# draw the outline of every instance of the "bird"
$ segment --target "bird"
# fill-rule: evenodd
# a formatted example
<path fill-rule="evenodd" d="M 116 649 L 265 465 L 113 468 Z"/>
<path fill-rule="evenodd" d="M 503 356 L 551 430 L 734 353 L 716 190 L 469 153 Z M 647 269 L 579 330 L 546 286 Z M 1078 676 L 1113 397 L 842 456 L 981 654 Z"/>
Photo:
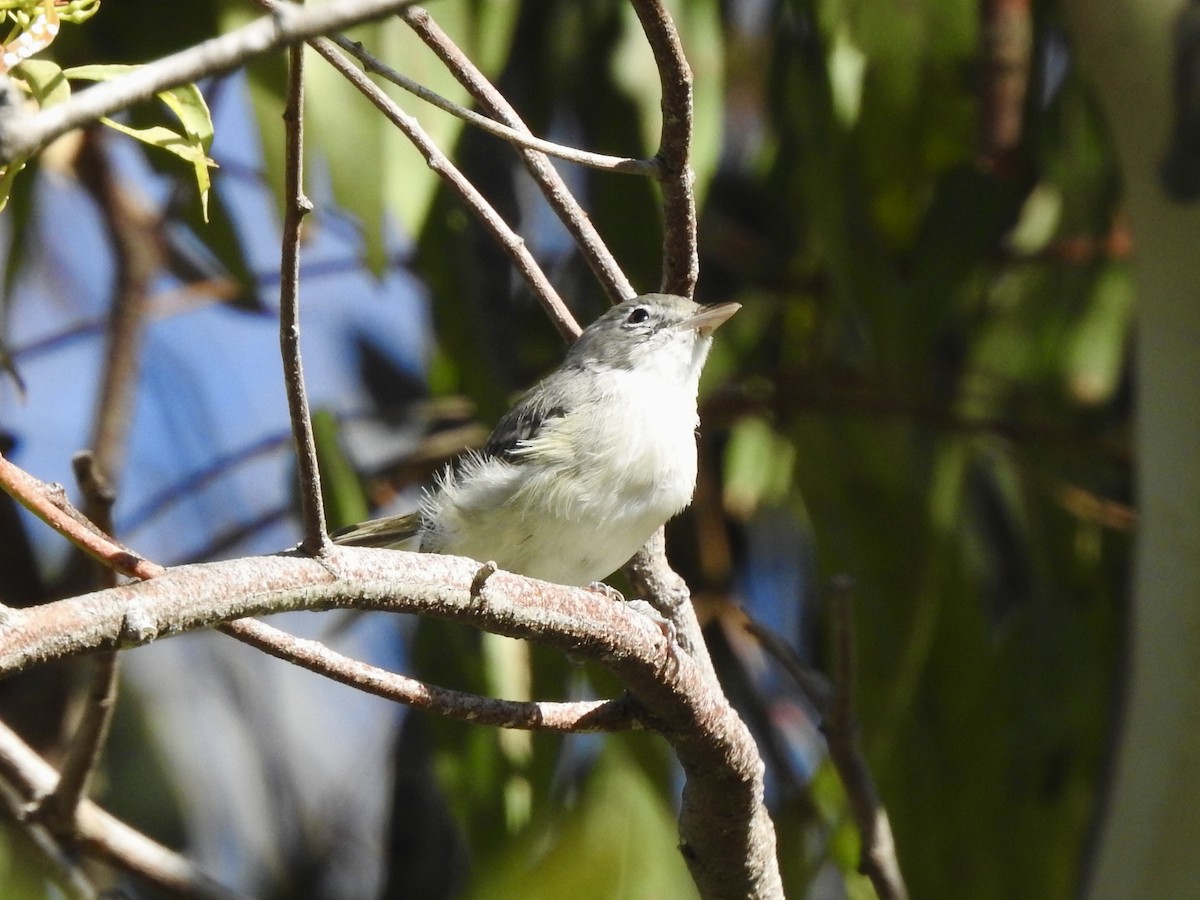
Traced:
<path fill-rule="evenodd" d="M 414 512 L 367 521 L 335 533 L 334 541 L 343 545 L 408 549 L 473 558 L 514 573 L 562 585 L 596 587 L 631 558 L 655 531 L 691 503 L 697 472 L 698 384 L 716 330 L 741 307 L 733 301 L 704 306 L 682 296 L 650 292 L 613 305 L 582 332 L 559 366 L 516 400 L 479 451 L 470 451 L 438 475 Z"/>

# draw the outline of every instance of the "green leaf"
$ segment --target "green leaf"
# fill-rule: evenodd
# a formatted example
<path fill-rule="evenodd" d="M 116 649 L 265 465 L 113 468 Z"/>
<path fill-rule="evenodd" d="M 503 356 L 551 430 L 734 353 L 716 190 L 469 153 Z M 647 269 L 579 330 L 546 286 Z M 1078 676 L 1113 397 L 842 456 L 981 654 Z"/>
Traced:
<path fill-rule="evenodd" d="M 1112 264 L 1104 269 L 1097 280 L 1091 299 L 1074 331 L 1068 338 L 1063 364 L 1069 390 L 1076 399 L 1088 405 L 1096 405 L 1108 400 L 1116 389 L 1124 369 L 1134 302 L 1134 289 L 1128 267 Z"/>
<path fill-rule="evenodd" d="M 216 164 L 207 154 L 211 147 L 214 131 L 210 112 L 198 88 L 190 84 L 160 92 L 157 96 L 172 111 L 183 127 L 182 135 L 163 126 L 134 128 L 107 118 L 101 120 L 108 126 L 142 142 L 174 154 L 193 166 L 204 218 L 207 222 L 207 206 L 211 183 L 209 168 L 215 168 Z M 67 78 L 94 81 L 107 81 L 137 70 L 137 66 L 112 64 L 73 67 L 63 72 Z"/>
<path fill-rule="evenodd" d="M 10 197 L 17 174 L 24 169 L 27 159 L 19 159 L 14 161 L 6 166 L 0 168 L 0 211 L 4 210 Z"/>
<path fill-rule="evenodd" d="M 338 437 L 340 427 L 336 416 L 325 410 L 316 410 L 312 418 L 312 426 L 317 455 L 326 515 L 331 529 L 336 529 L 368 519 L 369 511 L 367 501 L 357 474 L 343 450 Z"/>
<path fill-rule="evenodd" d="M 677 852 L 678 838 L 677 824 L 653 784 L 637 766 L 631 763 L 610 741 L 599 766 L 589 777 L 578 805 L 567 815 L 547 824 L 517 848 L 507 847 L 498 858 L 477 868 L 469 898 L 540 900 L 565 897 L 581 900 L 632 900 L 651 897 L 690 898 L 697 894 L 681 855 Z"/>
<path fill-rule="evenodd" d="M 790 489 L 795 458 L 795 449 L 791 442 L 775 432 L 765 420 L 757 417 L 747 417 L 738 422 L 731 433 L 725 456 L 724 505 L 731 514 L 745 521 L 762 505 L 781 501 Z"/>
<path fill-rule="evenodd" d="M 30 59 L 22 62 L 19 68 L 19 73 L 26 83 L 31 94 L 42 109 L 65 102 L 70 99 L 71 93 L 70 87 L 62 69 L 56 63 L 46 60 L 36 60 Z"/>

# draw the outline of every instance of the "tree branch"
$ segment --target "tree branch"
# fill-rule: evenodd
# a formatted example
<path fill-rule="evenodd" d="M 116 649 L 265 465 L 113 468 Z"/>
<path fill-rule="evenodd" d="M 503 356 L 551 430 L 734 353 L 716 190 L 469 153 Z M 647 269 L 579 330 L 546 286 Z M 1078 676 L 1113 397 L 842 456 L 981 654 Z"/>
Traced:
<path fill-rule="evenodd" d="M 515 233 L 475 187 L 437 146 L 416 120 L 402 109 L 360 70 L 351 63 L 332 41 L 322 38 L 309 42 L 311 46 L 375 105 L 414 145 L 434 172 L 443 178 L 477 216 L 508 255 L 539 301 L 564 339 L 572 342 L 582 330 L 525 245 L 523 238 Z M 253 0 L 260 5 L 268 6 L 276 0 Z"/>
<path fill-rule="evenodd" d="M 519 147 L 537 151 L 542 154 L 599 170 L 638 175 L 656 176 L 660 166 L 656 161 L 596 153 L 560 144 L 538 137 L 531 132 L 488 117 L 452 101 L 399 72 L 365 49 L 360 42 L 353 41 L 342 34 L 329 37 L 335 44 L 358 60 L 366 71 L 380 76 L 411 94 L 483 131 Z M 415 8 L 406 12 L 429 16 L 425 10 Z M 407 22 L 410 17 L 402 13 Z M 464 71 L 462 75 L 475 74 Z"/>
<path fill-rule="evenodd" d="M 616 262 L 588 217 L 544 154 L 525 147 L 520 153 L 525 166 L 572 237 L 611 300 L 615 303 L 637 295 L 636 291 Z M 422 39 L 480 104 L 494 116 L 522 134 L 531 135 L 530 130 L 501 92 L 497 90 L 441 29 L 426 10 L 420 7 L 412 7 L 401 12 L 400 16 Z M 640 164 L 650 166 L 649 173 L 659 177 L 661 167 L 656 160 Z"/>
<path fill-rule="evenodd" d="M 641 727 L 636 706 L 627 698 L 613 700 L 560 703 L 541 701 L 522 702 L 495 699 L 428 684 L 339 654 L 320 642 L 293 636 L 255 619 L 241 619 L 218 626 L 221 631 L 272 656 L 356 689 L 417 709 L 472 724 L 525 730 L 576 733 L 622 731 Z"/>
<path fill-rule="evenodd" d="M 254 57 L 320 34 L 343 30 L 357 24 L 379 18 L 413 4 L 414 0 L 332 0 L 313 7 L 303 8 L 291 3 L 277 3 L 273 13 L 241 28 L 147 64 L 122 77 L 95 85 L 73 95 L 70 101 L 25 115 L 14 105 L 0 109 L 0 164 L 30 156 L 56 137 L 153 97 L 161 91 L 231 70 Z"/>
<path fill-rule="evenodd" d="M 590 590 L 553 585 L 502 572 L 495 573 L 472 595 L 478 563 L 463 558 L 336 546 L 322 561 L 291 554 L 174 568 L 154 579 L 27 609 L 13 610 L 0 636 L 0 676 L 43 662 L 98 649 L 130 646 L 239 618 L 291 610 L 343 607 L 389 610 L 451 619 L 512 637 L 532 639 L 604 664 L 626 684 L 645 711 L 644 721 L 671 741 L 687 776 L 679 825 L 685 855 L 703 896 L 781 897 L 774 832 L 763 804 L 762 764 L 748 730 L 689 655 L 672 653 L 662 633 L 645 617 Z"/>
<path fill-rule="evenodd" d="M 532 639 L 605 665 L 626 685 L 645 712 L 637 718 L 671 741 L 687 777 L 679 821 L 683 852 L 703 896 L 782 897 L 774 831 L 763 802 L 763 765 L 748 730 L 729 705 L 714 678 L 688 654 L 678 654 L 651 620 L 593 590 L 560 586 L 498 571 L 479 584 L 479 563 L 458 557 L 336 546 L 321 560 L 296 553 L 164 569 L 147 562 L 157 577 L 27 609 L 10 609 L 0 633 L 0 678 L 40 663 L 94 651 L 124 648 L 250 616 L 287 611 L 350 607 L 422 614 L 455 620 L 506 636 Z M 64 534 L 71 540 L 106 542 L 100 558 L 116 554 L 115 544 L 79 519 L 69 518 Z M 22 485 L 40 498 L 41 482 Z"/>
<path fill-rule="evenodd" d="M 625 570 L 635 590 L 674 625 L 679 645 L 694 658 L 714 686 L 719 687 L 719 682 L 691 600 L 691 592 L 684 579 L 671 568 L 665 552 L 665 529 L 661 526 L 627 566 Z"/>
<path fill-rule="evenodd" d="M 15 827 L 20 828 L 37 853 L 52 871 L 54 882 L 70 900 L 95 900 L 98 894 L 77 861 L 66 852 L 47 827 L 28 819 L 28 805 L 18 792 L 0 779 L 0 807 Z"/>
<path fill-rule="evenodd" d="M 285 390 L 297 462 L 297 471 L 304 536 L 301 546 L 310 554 L 324 554 L 331 544 L 327 533 L 314 435 L 304 380 L 300 346 L 299 273 L 300 244 L 303 219 L 314 208 L 303 192 L 303 107 L 304 45 L 289 48 L 289 76 L 287 98 L 283 117 L 285 125 L 285 212 L 282 233 L 280 304 L 280 342 Z"/>
<path fill-rule="evenodd" d="M 61 485 L 43 483 L 0 455 L 0 487 L 58 532 L 87 553 L 115 571 L 128 576 L 141 579 L 152 578 L 164 571 L 161 566 L 144 559 L 116 543 L 82 515 L 67 501 Z"/>
<path fill-rule="evenodd" d="M 857 675 L 856 652 L 854 632 L 852 587 L 848 579 L 840 578 L 833 585 L 835 693 L 831 713 L 822 725 L 832 758 L 842 779 L 860 835 L 860 871 L 870 879 L 881 900 L 907 900 L 908 893 L 899 865 L 887 812 L 880 799 L 859 741 L 859 731 L 855 707 Z"/>
<path fill-rule="evenodd" d="M 631 0 L 652 51 L 659 72 L 662 94 L 663 128 L 657 157 L 663 165 L 662 184 L 664 213 L 663 270 L 661 289 L 666 292 L 692 297 L 699 274 L 696 212 L 690 156 L 693 118 L 692 74 L 673 20 L 661 0 Z"/>
<path fill-rule="evenodd" d="M 90 800 L 83 800 L 78 811 L 78 841 L 87 853 L 137 875 L 172 893 L 218 900 L 236 900 L 236 896 L 199 871 L 181 856 L 151 840 L 101 809 Z M 30 748 L 4 723 L 0 722 L 0 776 L 12 786 L 24 803 L 31 803 L 52 791 L 58 779 L 54 769 Z"/>
<path fill-rule="evenodd" d="M 778 635 L 760 623 L 748 618 L 745 626 L 767 653 L 791 675 L 821 718 L 821 730 L 826 739 L 831 761 L 843 785 L 860 838 L 860 872 L 870 879 L 880 900 L 907 900 L 907 890 L 901 871 L 886 810 L 880 799 L 859 739 L 859 729 L 855 710 L 856 664 L 851 583 L 843 577 L 835 580 L 833 587 L 834 677 L 832 681 L 804 665 L 790 645 Z"/>

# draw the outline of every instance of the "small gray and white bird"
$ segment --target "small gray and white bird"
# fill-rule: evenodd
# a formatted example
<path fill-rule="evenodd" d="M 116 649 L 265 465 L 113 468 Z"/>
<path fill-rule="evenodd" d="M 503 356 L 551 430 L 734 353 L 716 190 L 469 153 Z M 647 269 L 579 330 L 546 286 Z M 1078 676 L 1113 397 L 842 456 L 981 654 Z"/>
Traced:
<path fill-rule="evenodd" d="M 523 395 L 500 421 L 481 452 L 470 452 L 442 473 L 415 513 L 369 521 L 337 533 L 334 540 L 345 545 L 406 548 L 495 562 L 501 569 L 555 583 L 584 587 L 602 580 L 628 561 L 659 527 L 690 503 L 696 482 L 697 384 L 716 329 L 741 307 L 731 302 L 704 307 L 678 295 L 646 294 L 617 304 L 590 325 L 568 351 L 562 365 Z"/>

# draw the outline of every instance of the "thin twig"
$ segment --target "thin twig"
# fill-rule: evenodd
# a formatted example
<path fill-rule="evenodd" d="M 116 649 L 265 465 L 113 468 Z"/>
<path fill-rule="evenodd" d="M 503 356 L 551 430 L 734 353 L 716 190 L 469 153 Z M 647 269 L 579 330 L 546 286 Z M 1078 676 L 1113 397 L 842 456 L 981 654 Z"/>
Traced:
<path fill-rule="evenodd" d="M 744 623 L 745 630 L 750 633 L 769 656 L 779 663 L 796 682 L 808 703 L 824 718 L 829 716 L 834 701 L 835 691 L 833 684 L 824 674 L 805 665 L 788 642 L 784 638 L 762 623 L 748 616 Z"/>
<path fill-rule="evenodd" d="M 527 169 L 570 234 L 594 273 L 614 304 L 637 294 L 587 215 L 580 206 L 559 174 L 542 153 L 524 148 L 520 154 Z M 411 7 L 401 12 L 400 16 L 422 39 L 462 84 L 489 113 L 523 135 L 532 133 L 501 92 L 495 88 L 474 64 L 441 29 L 426 10 L 420 7 Z M 650 165 L 648 173 L 661 178 L 661 162 L 655 160 L 641 165 Z"/>
<path fill-rule="evenodd" d="M 285 2 L 276 3 L 272 13 L 243 27 L 142 66 L 121 77 L 100 83 L 74 94 L 69 101 L 42 109 L 33 115 L 23 113 L 17 106 L 5 109 L 0 117 L 0 164 L 30 156 L 58 136 L 149 99 L 161 91 L 229 71 L 255 57 L 314 36 L 339 31 L 392 13 L 412 4 L 415 0 L 333 0 L 308 8 Z"/>
<path fill-rule="evenodd" d="M 0 487 L 20 503 L 85 552 L 121 574 L 140 579 L 152 578 L 165 571 L 162 567 L 145 559 L 122 547 L 106 535 L 65 500 L 61 486 L 48 484 L 37 479 L 0 455 Z"/>
<path fill-rule="evenodd" d="M 88 693 L 84 701 L 83 714 L 73 735 L 62 764 L 60 777 L 53 792 L 42 801 L 38 808 L 37 819 L 45 822 L 54 834 L 75 837 L 78 808 L 85 798 L 93 775 L 100 762 L 116 704 L 119 668 L 116 651 L 106 651 L 96 655 Z"/>
<path fill-rule="evenodd" d="M 477 128 L 512 144 L 569 162 L 604 171 L 656 177 L 660 166 L 656 161 L 596 153 L 556 143 L 536 136 L 527 130 L 505 124 L 452 101 L 399 72 L 365 49 L 361 43 L 340 35 L 334 35 L 329 38 L 341 48 L 359 60 L 365 70 L 378 75 L 413 95 Z M 429 14 L 424 10 L 413 9 L 401 14 L 408 22 L 410 13 Z"/>
<path fill-rule="evenodd" d="M 118 477 L 125 456 L 142 345 L 149 305 L 149 288 L 163 261 L 160 219 L 125 189 L 109 162 L 105 146 L 107 137 L 103 130 L 93 128 L 87 132 L 77 167 L 83 184 L 96 201 L 111 243 L 116 276 L 107 325 L 105 357 L 88 445 L 94 454 L 100 471 L 110 480 Z"/>
<path fill-rule="evenodd" d="M 788 642 L 763 624 L 748 618 L 745 626 L 764 650 L 793 677 L 805 698 L 821 718 L 821 729 L 826 739 L 831 761 L 842 782 L 860 838 L 860 871 L 870 879 L 880 900 L 906 900 L 907 891 L 900 868 L 886 810 L 881 802 L 859 740 L 859 732 L 855 710 L 856 678 L 856 656 L 853 625 L 852 586 L 849 579 L 842 577 L 834 580 L 832 595 L 834 642 L 833 664 L 834 676 L 832 680 L 805 665 Z"/>
<path fill-rule="evenodd" d="M 690 161 L 693 115 L 692 74 L 684 53 L 677 29 L 662 0 L 631 0 L 653 54 L 660 76 L 663 123 L 658 158 L 663 164 L 662 185 L 664 214 L 663 269 L 661 289 L 666 292 L 692 297 L 699 274 L 696 210 Z"/>
<path fill-rule="evenodd" d="M 860 836 L 860 871 L 870 879 L 880 900 L 906 900 L 908 893 L 899 865 L 894 840 L 886 810 L 881 802 L 859 741 L 859 732 L 855 708 L 856 682 L 856 651 L 854 634 L 852 584 L 844 577 L 834 581 L 833 598 L 835 695 L 828 715 L 822 725 L 832 760 L 841 777 Z"/>
<path fill-rule="evenodd" d="M 81 180 L 98 203 L 112 244 L 116 276 L 106 336 L 106 350 L 100 389 L 93 417 L 89 450 L 76 454 L 72 466 L 84 500 L 84 515 L 105 536 L 113 531 L 111 511 L 115 498 L 111 477 L 121 470 L 125 456 L 149 301 L 149 287 L 163 260 L 159 217 L 151 213 L 124 189 L 106 157 L 103 135 L 94 128 L 89 131 L 80 158 Z M 117 701 L 119 668 L 116 651 L 106 651 L 95 658 L 79 721 L 67 747 L 59 779 L 52 793 L 41 802 L 35 814 L 57 836 L 74 836 L 77 812 L 101 759 Z M 118 575 L 107 565 L 97 563 L 95 580 L 98 587 L 115 586 Z"/>
<path fill-rule="evenodd" d="M 579 733 L 620 731 L 642 727 L 637 717 L 636 706 L 629 698 L 603 701 L 557 702 L 499 700 L 428 684 L 339 654 L 320 642 L 294 636 L 254 619 L 240 619 L 218 627 L 221 631 L 270 655 L 359 690 L 417 709 L 433 712 L 444 717 L 474 724 L 524 730 Z"/>
<path fill-rule="evenodd" d="M 68 746 L 54 790 L 41 802 L 36 814 L 56 835 L 75 835 L 78 808 L 87 794 L 90 781 L 99 764 L 109 731 L 117 700 L 119 669 L 117 651 L 104 651 L 95 657 L 89 689 L 84 701 L 82 715 Z M 73 466 L 90 517 L 105 533 L 112 530 L 111 511 L 115 496 L 111 486 L 99 471 L 95 455 L 86 451 L 75 455 Z M 107 567 L 97 565 L 100 571 L 98 579 L 102 586 L 116 586 L 116 573 Z"/>
<path fill-rule="evenodd" d="M 314 49 L 368 99 L 390 121 L 399 128 L 422 155 L 431 169 L 445 181 L 477 216 L 508 255 L 539 301 L 561 335 L 570 343 L 581 331 L 580 327 L 526 246 L 523 239 L 514 232 L 472 183 L 465 177 L 412 116 L 407 113 L 348 59 L 333 41 L 325 37 L 307 41 Z M 281 7 L 279 0 L 253 0 L 258 6 L 274 12 Z"/>
<path fill-rule="evenodd" d="M 358 89 L 394 124 L 401 130 L 423 156 L 430 168 L 446 182 L 475 213 L 508 255 L 537 298 L 564 339 L 572 342 L 582 330 L 526 246 L 523 238 L 515 233 L 475 187 L 437 146 L 416 120 L 402 109 L 360 70 L 349 61 L 333 42 L 326 39 L 310 41 L 311 46 Z M 275 0 L 254 0 L 262 6 Z"/>
<path fill-rule="evenodd" d="M 327 533 L 314 435 L 303 375 L 300 341 L 299 288 L 299 263 L 302 220 L 314 208 L 303 192 L 303 159 L 304 45 L 289 48 L 289 82 L 284 116 L 286 141 L 285 210 L 282 239 L 280 301 L 280 340 L 285 388 L 297 462 L 304 536 L 301 547 L 310 554 L 322 554 L 331 546 Z"/>

